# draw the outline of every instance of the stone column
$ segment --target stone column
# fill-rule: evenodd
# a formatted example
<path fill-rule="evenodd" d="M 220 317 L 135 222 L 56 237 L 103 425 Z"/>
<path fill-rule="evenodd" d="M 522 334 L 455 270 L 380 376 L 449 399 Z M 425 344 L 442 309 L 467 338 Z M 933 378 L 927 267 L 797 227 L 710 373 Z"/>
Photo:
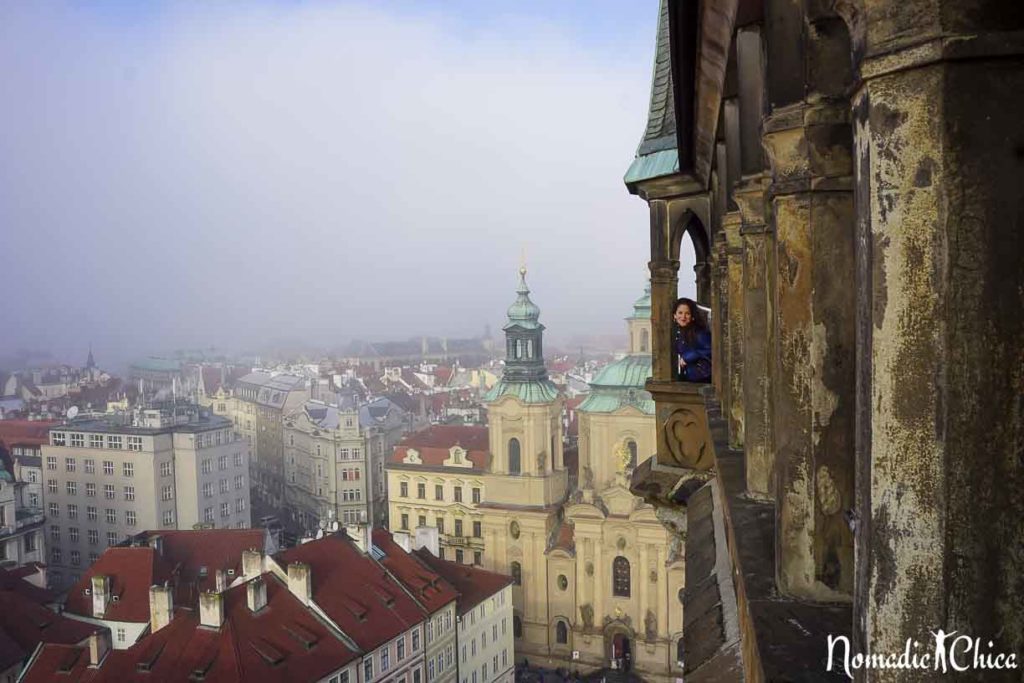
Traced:
<path fill-rule="evenodd" d="M 741 224 L 741 216 L 739 212 L 731 212 L 724 217 L 722 228 L 725 238 L 727 261 L 724 286 L 727 300 L 728 314 L 726 322 L 726 346 L 725 350 L 727 374 L 722 379 L 729 384 L 728 399 L 721 404 L 727 415 L 729 430 L 729 442 L 732 447 L 742 447 L 744 440 L 743 372 L 744 354 L 743 338 L 744 326 L 743 251 L 740 232 Z"/>
<path fill-rule="evenodd" d="M 804 599 L 848 600 L 853 588 L 853 538 L 843 513 L 853 507 L 853 420 L 854 382 L 853 346 L 855 310 L 853 287 L 853 240 L 854 224 L 850 150 L 852 137 L 846 105 L 837 102 L 783 107 L 765 121 L 764 141 L 772 171 L 771 188 L 775 241 L 774 264 L 774 375 L 771 423 L 776 462 L 778 586 L 782 592 Z"/>
<path fill-rule="evenodd" d="M 635 627 L 638 633 L 642 633 L 643 626 L 649 604 L 648 559 L 648 551 L 646 542 L 641 541 L 639 544 L 639 559 L 637 571 L 636 584 L 638 589 L 637 612 L 634 618 Z"/>
<path fill-rule="evenodd" d="M 859 321 L 858 451 L 861 558 L 866 570 L 858 576 L 855 619 L 874 651 L 893 651 L 909 638 L 922 639 L 938 628 L 980 638 L 983 652 L 1024 653 L 1024 463 L 1024 232 L 1022 226 L 1024 123 L 1020 115 L 1024 89 L 1024 13 L 1018 3 L 906 0 L 898 9 L 871 6 L 848 16 L 857 49 L 866 55 L 861 65 L 863 84 L 855 99 Z M 972 680 L 1017 680 L 1018 671 L 971 672 Z M 888 672 L 878 680 L 898 680 Z"/>
<path fill-rule="evenodd" d="M 768 252 L 773 246 L 770 231 L 766 225 L 764 198 L 768 178 L 759 176 L 747 180 L 735 193 L 742 217 L 741 233 L 743 256 L 743 341 L 744 355 L 742 375 L 746 477 L 747 488 L 751 493 L 765 495 L 774 493 L 774 455 L 770 439 L 770 374 L 773 366 L 769 361 L 769 317 L 772 312 L 767 284 Z"/>

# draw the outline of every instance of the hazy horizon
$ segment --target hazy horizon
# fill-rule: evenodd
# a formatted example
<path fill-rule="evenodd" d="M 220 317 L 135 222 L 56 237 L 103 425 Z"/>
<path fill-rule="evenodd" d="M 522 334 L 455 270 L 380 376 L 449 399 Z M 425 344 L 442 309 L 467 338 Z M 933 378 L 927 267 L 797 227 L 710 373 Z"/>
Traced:
<path fill-rule="evenodd" d="M 50 353 L 57 362 L 82 362 L 90 342 L 101 365 L 180 348 L 220 347 L 250 352 L 288 344 L 330 349 L 355 338 L 372 341 L 427 336 L 471 337 L 489 325 L 497 337 L 515 289 L 524 248 L 530 286 L 554 344 L 576 336 L 625 334 L 623 319 L 643 290 L 647 260 L 648 208 L 621 183 L 645 126 L 658 2 L 644 11 L 612 1 L 549 3 L 533 0 L 506 7 L 470 2 L 265 2 L 237 6 L 117 2 L 47 2 L 10 4 L 0 8 L 0 86 L 8 96 L 0 121 L 0 251 L 8 255 L 0 359 L 23 349 Z M 689 251 L 681 267 L 681 292 L 692 293 Z"/>

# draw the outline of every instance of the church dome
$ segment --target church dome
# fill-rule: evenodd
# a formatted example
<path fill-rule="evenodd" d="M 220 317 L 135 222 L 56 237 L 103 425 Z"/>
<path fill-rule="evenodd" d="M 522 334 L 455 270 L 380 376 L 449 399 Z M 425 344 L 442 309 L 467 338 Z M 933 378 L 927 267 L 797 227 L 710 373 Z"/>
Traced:
<path fill-rule="evenodd" d="M 648 279 L 644 293 L 633 305 L 633 313 L 632 318 L 647 319 L 651 318 L 651 286 Z"/>
<path fill-rule="evenodd" d="M 517 291 L 517 299 L 507 310 L 508 322 L 504 329 L 515 326 L 526 329 L 535 329 L 539 327 L 540 308 L 529 298 L 530 291 L 525 282 L 526 267 L 521 267 L 520 272 L 520 282 Z"/>

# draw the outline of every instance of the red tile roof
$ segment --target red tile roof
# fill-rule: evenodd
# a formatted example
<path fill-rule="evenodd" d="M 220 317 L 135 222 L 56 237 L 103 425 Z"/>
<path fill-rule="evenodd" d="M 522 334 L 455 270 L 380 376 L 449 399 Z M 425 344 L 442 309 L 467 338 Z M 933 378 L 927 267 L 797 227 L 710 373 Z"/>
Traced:
<path fill-rule="evenodd" d="M 197 611 L 178 609 L 169 625 L 127 649 L 111 651 L 99 668 L 89 668 L 88 649 L 45 645 L 24 679 L 26 683 L 57 681 L 62 664 L 70 681 L 123 683 L 132 680 L 167 681 L 188 681 L 196 671 L 204 671 L 202 680 L 208 683 L 258 681 L 262 683 L 319 680 L 352 662 L 357 656 L 269 573 L 262 576 L 267 589 L 267 606 L 255 615 L 247 608 L 245 584 L 224 592 L 224 625 L 218 630 L 201 627 Z"/>
<path fill-rule="evenodd" d="M 198 599 L 198 592 L 216 589 L 216 570 L 234 570 L 234 576 L 226 576 L 229 583 L 241 574 L 241 555 L 246 550 L 253 549 L 266 552 L 265 542 L 268 534 L 265 529 L 214 529 L 210 530 L 191 530 L 147 531 L 135 538 L 148 545 L 152 538 L 159 537 L 162 548 L 162 556 L 167 564 L 173 567 L 178 580 L 195 584 L 195 596 L 193 600 Z"/>
<path fill-rule="evenodd" d="M 14 420 L 0 420 L 0 442 L 10 447 L 17 446 L 39 446 L 49 442 L 48 432 L 50 427 L 60 423 L 56 421 Z"/>
<path fill-rule="evenodd" d="M 427 565 L 395 543 L 390 533 L 383 529 L 373 529 L 373 543 L 383 554 L 379 561 L 398 581 L 402 583 L 419 603 L 430 613 L 435 613 L 458 597 L 457 591 Z"/>
<path fill-rule="evenodd" d="M 371 558 L 364 554 L 343 534 L 331 534 L 321 539 L 300 545 L 280 553 L 276 558 L 283 568 L 293 562 L 306 562 L 311 568 L 313 599 L 332 621 L 365 651 L 370 651 L 410 629 L 425 618 L 424 610 L 406 594 L 402 586 Z"/>
<path fill-rule="evenodd" d="M 55 594 L 30 582 L 27 578 L 34 575 L 42 565 L 37 563 L 30 563 L 23 567 L 12 570 L 6 570 L 0 567 L 0 590 L 15 592 L 38 604 L 46 604 L 58 602 Z"/>
<path fill-rule="evenodd" d="M 413 552 L 420 559 L 455 587 L 460 595 L 456 606 L 460 615 L 466 614 L 479 604 L 512 583 L 511 577 L 475 567 L 437 558 L 427 550 L 422 548 Z"/>
<path fill-rule="evenodd" d="M 103 575 L 110 577 L 112 596 L 117 596 L 116 603 L 112 598 L 106 608 L 103 619 L 107 620 L 140 623 L 149 622 L 149 586 L 171 580 L 172 576 L 171 567 L 150 547 L 112 547 L 105 551 L 68 593 L 64 611 L 81 616 L 93 618 L 93 596 L 84 594 L 86 589 L 92 590 L 92 576 Z"/>
<path fill-rule="evenodd" d="M 93 633 L 99 631 L 102 627 L 59 615 L 50 609 L 18 592 L 7 590 L 0 590 L 0 670 L 4 670 L 23 659 L 34 650 L 39 643 L 52 643 L 75 644 L 81 643 Z"/>
<path fill-rule="evenodd" d="M 454 373 L 453 368 L 448 366 L 437 366 L 434 371 L 435 383 L 436 386 L 444 386 L 449 383 Z"/>
<path fill-rule="evenodd" d="M 468 459 L 472 462 L 475 470 L 483 470 L 486 466 L 489 447 L 488 428 L 483 426 L 443 425 L 435 425 L 408 436 L 396 446 L 389 459 L 390 464 L 402 465 L 407 453 L 410 448 L 417 450 L 424 466 L 439 467 L 451 457 L 450 449 L 455 446 L 460 446 L 466 450 Z"/>

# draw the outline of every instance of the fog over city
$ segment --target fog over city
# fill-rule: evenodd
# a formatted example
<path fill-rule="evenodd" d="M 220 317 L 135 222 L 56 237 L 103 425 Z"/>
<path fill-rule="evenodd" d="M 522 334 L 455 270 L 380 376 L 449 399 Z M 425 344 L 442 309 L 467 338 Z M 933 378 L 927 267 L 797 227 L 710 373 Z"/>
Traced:
<path fill-rule="evenodd" d="M 647 264 L 647 206 L 621 183 L 645 126 L 657 2 L 640 12 L 631 2 L 303 3 L 277 2 L 161 4 L 12 2 L 0 10 L 0 249 L 5 267 L 0 358 L 25 350 L 51 353 L 55 361 L 81 362 L 90 341 L 100 364 L 113 365 L 145 354 L 215 345 L 245 352 L 283 344 L 330 348 L 350 339 L 402 339 L 421 335 L 476 336 L 489 324 L 496 333 L 514 296 L 518 268 L 525 249 L 529 284 L 552 339 L 624 333 L 622 320 L 642 290 Z M 686 255 L 680 275 L 686 281 L 693 257 Z"/>

